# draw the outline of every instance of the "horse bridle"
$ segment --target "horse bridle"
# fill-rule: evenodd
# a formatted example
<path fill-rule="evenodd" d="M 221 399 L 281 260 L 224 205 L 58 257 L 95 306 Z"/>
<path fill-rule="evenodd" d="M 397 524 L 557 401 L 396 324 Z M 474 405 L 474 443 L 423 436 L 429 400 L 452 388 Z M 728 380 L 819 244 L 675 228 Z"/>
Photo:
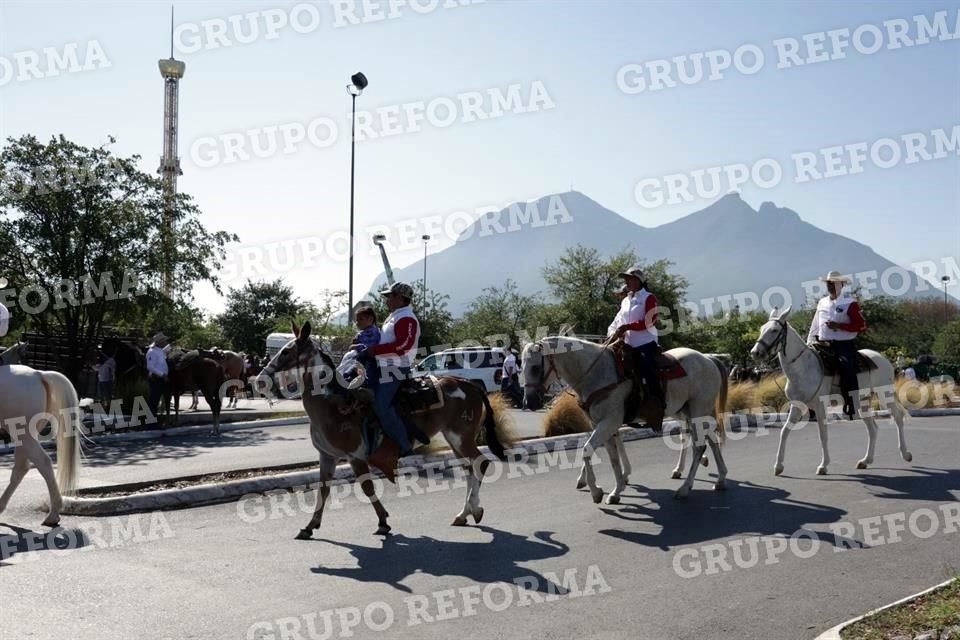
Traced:
<path fill-rule="evenodd" d="M 766 359 L 769 362 L 779 356 L 786 357 L 786 347 L 788 331 L 787 323 L 786 319 L 777 319 L 776 322 L 780 325 L 781 329 L 778 335 L 772 342 L 768 344 L 758 339 L 757 344 L 763 346 L 768 355 Z M 801 349 L 798 354 L 785 363 L 785 365 L 790 365 L 801 357 L 807 349 Z"/>
<path fill-rule="evenodd" d="M 533 388 L 541 393 L 545 392 L 546 388 L 545 382 L 551 374 L 557 372 L 557 370 L 553 356 L 543 352 L 543 344 L 537 341 L 534 345 L 540 354 L 545 364 L 544 369 L 540 376 L 540 382 L 534 383 L 527 381 L 524 386 L 526 388 Z"/>

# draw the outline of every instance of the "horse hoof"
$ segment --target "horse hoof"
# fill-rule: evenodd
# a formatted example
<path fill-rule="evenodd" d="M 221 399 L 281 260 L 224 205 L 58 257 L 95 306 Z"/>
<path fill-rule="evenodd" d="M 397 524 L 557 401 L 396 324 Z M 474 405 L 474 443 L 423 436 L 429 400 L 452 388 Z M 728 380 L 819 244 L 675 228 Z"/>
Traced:
<path fill-rule="evenodd" d="M 689 492 L 690 491 L 684 488 L 681 488 L 676 491 L 673 496 L 675 500 L 683 500 L 687 499 Z"/>
<path fill-rule="evenodd" d="M 60 521 L 60 517 L 58 516 L 49 515 L 42 523 L 42 526 L 51 527 L 57 527 Z"/>
<path fill-rule="evenodd" d="M 903 454 L 903 458 L 907 463 L 912 462 L 913 458 L 912 453 L 908 452 L 907 452 Z"/>
<path fill-rule="evenodd" d="M 827 473 L 827 469 L 826 467 L 821 465 L 817 468 L 816 473 L 818 475 L 826 475 Z"/>
<path fill-rule="evenodd" d="M 868 465 L 868 463 L 864 461 L 858 461 L 856 468 L 859 470 L 867 469 Z"/>
<path fill-rule="evenodd" d="M 585 480 L 579 480 L 576 484 L 576 489 L 583 489 L 587 484 Z"/>
<path fill-rule="evenodd" d="M 620 504 L 620 497 L 612 494 L 609 494 L 604 501 L 607 505 L 616 505 Z"/>
<path fill-rule="evenodd" d="M 464 516 L 457 516 L 452 523 L 451 526 L 456 526 L 461 527 L 467 525 L 467 518 Z"/>
<path fill-rule="evenodd" d="M 714 485 L 714 490 L 717 491 L 725 491 L 726 489 L 726 485 L 724 481 L 717 481 Z"/>
<path fill-rule="evenodd" d="M 300 540 L 308 540 L 312 538 L 312 530 L 308 529 L 301 529 L 296 536 L 295 539 Z"/>
<path fill-rule="evenodd" d="M 379 526 L 373 535 L 380 535 L 385 536 L 390 534 L 391 528 L 388 524 L 383 524 Z"/>
<path fill-rule="evenodd" d="M 700 461 L 702 466 L 704 467 L 708 467 L 709 465 L 709 459 L 705 456 L 703 456 Z"/>
<path fill-rule="evenodd" d="M 673 479 L 681 479 L 682 475 L 681 471 L 678 470 L 674 470 L 671 475 L 672 480 Z"/>
<path fill-rule="evenodd" d="M 484 508 L 479 508 L 472 514 L 476 524 L 480 523 L 483 517 L 484 513 Z"/>
<path fill-rule="evenodd" d="M 776 476 L 780 476 L 783 472 L 784 468 L 783 464 L 776 464 L 774 470 Z"/>
<path fill-rule="evenodd" d="M 592 492 L 592 498 L 595 504 L 599 504 L 602 500 L 604 495 L 602 490 L 598 488 L 596 491 Z"/>

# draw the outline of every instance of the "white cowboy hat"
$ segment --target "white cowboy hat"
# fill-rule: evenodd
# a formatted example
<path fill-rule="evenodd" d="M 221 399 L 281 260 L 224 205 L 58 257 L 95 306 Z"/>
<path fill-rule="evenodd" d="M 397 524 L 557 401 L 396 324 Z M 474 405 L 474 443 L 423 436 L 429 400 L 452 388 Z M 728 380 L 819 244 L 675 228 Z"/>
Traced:
<path fill-rule="evenodd" d="M 820 280 L 828 282 L 849 282 L 849 279 L 836 271 L 831 271 L 824 277 L 820 278 Z"/>
<path fill-rule="evenodd" d="M 640 266 L 632 266 L 628 271 L 618 274 L 618 277 L 633 277 L 638 279 L 642 281 L 646 279 L 643 271 Z"/>

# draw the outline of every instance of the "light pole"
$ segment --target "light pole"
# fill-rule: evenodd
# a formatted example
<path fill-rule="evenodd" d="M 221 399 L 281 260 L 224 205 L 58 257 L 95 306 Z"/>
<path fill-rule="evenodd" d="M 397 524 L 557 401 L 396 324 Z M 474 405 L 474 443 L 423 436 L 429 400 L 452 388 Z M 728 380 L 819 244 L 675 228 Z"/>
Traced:
<path fill-rule="evenodd" d="M 422 287 L 423 309 L 423 313 L 426 313 L 427 300 L 426 297 L 426 285 L 427 263 L 427 243 L 431 238 L 431 236 L 426 234 L 421 237 L 424 242 L 423 276 Z"/>
<path fill-rule="evenodd" d="M 350 181 L 350 214 L 349 237 L 350 244 L 349 253 L 348 298 L 348 316 L 353 314 L 353 273 L 354 251 L 354 187 L 355 165 L 355 115 L 356 99 L 368 85 L 368 81 L 363 73 L 359 72 L 351 76 L 351 84 L 347 85 L 347 89 L 352 98 L 351 131 L 351 158 Z"/>
<path fill-rule="evenodd" d="M 948 317 L 948 312 L 947 289 L 947 285 L 950 280 L 950 276 L 945 275 L 941 277 L 941 282 L 943 283 L 944 299 L 944 320 L 946 324 Z"/>

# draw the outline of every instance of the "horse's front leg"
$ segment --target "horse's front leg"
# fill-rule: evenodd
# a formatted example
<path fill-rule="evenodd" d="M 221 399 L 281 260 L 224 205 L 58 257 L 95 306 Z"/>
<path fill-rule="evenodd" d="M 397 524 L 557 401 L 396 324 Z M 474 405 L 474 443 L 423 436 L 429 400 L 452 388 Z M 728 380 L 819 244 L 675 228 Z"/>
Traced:
<path fill-rule="evenodd" d="M 632 471 L 631 465 L 627 456 L 622 436 L 619 430 L 618 430 L 614 437 L 616 442 L 618 454 L 620 459 L 623 475 L 624 483 L 629 482 L 629 477 Z"/>
<path fill-rule="evenodd" d="M 689 421 L 684 418 L 684 423 L 681 427 L 680 438 L 680 448 L 678 462 L 671 475 L 672 479 L 678 479 L 682 478 L 682 471 L 685 461 L 687 449 L 689 445 L 687 441 L 687 432 L 689 428 Z"/>
<path fill-rule="evenodd" d="M 336 466 L 336 459 L 324 453 L 321 453 L 320 460 L 320 480 L 316 505 L 314 514 L 308 524 L 297 534 L 296 539 L 304 540 L 311 539 L 313 531 L 320 527 L 324 508 L 326 502 L 329 497 L 331 483 Z"/>
<path fill-rule="evenodd" d="M 826 475 L 830 461 L 828 445 L 828 438 L 826 418 L 827 412 L 827 407 L 826 402 L 822 402 L 816 416 L 818 425 L 818 429 L 819 439 L 822 451 L 822 457 L 821 462 L 816 471 L 817 475 Z"/>
<path fill-rule="evenodd" d="M 619 455 L 619 450 L 618 443 L 619 437 L 617 433 L 611 438 L 605 444 L 615 476 L 616 484 L 615 489 L 605 498 L 605 503 L 610 505 L 619 504 L 621 495 L 626 485 Z"/>
<path fill-rule="evenodd" d="M 774 470 L 775 475 L 781 475 L 784 469 L 784 465 L 785 451 L 787 439 L 791 430 L 801 419 L 803 411 L 799 406 L 791 404 L 786 421 L 782 427 L 780 432 L 779 441 Z M 823 412 L 821 411 L 818 416 Z"/>
<path fill-rule="evenodd" d="M 597 424 L 594 430 L 583 447 L 583 463 L 586 474 L 587 483 L 590 489 L 592 498 L 595 503 L 600 503 L 603 498 L 603 490 L 597 484 L 594 470 L 592 464 L 592 457 L 599 447 L 604 446 L 618 428 L 622 421 L 618 415 L 616 420 L 606 419 Z M 615 469 L 619 485 L 622 475 L 618 464 Z"/>

